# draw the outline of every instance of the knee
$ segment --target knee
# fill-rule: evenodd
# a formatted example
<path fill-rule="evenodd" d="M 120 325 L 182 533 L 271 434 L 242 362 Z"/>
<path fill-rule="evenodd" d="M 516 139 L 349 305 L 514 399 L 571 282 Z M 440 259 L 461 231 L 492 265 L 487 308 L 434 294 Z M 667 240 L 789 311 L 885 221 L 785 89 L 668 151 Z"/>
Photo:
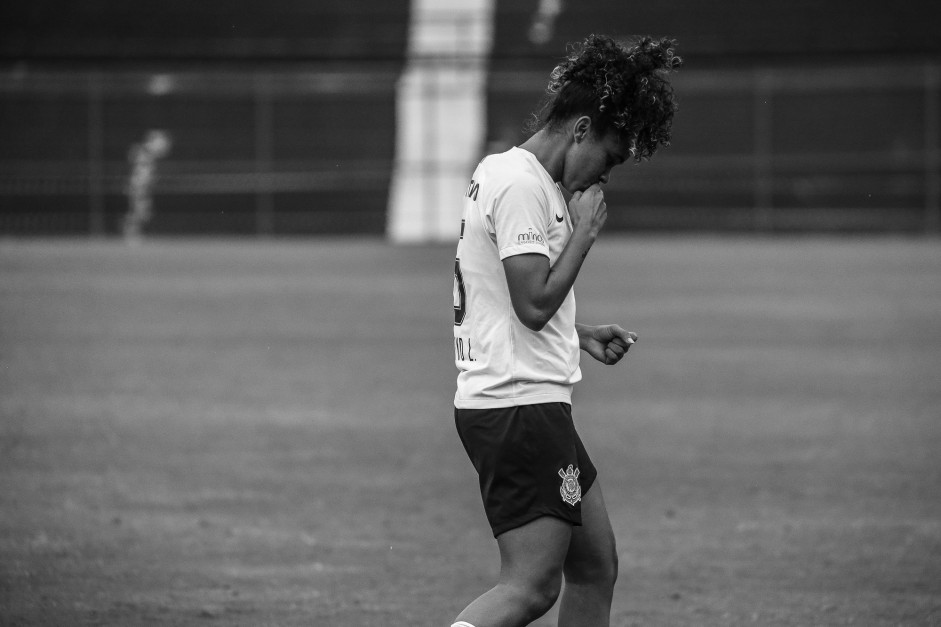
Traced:
<path fill-rule="evenodd" d="M 537 582 L 530 582 L 513 586 L 520 607 L 525 608 L 525 612 L 530 621 L 543 615 L 553 607 L 561 592 L 561 578 L 554 579 Z"/>
<path fill-rule="evenodd" d="M 618 577 L 619 567 L 619 558 L 616 550 L 612 546 L 605 568 L 605 576 L 613 589 L 613 587 Z"/>
<path fill-rule="evenodd" d="M 542 584 L 527 591 L 528 600 L 527 604 L 533 617 L 540 617 L 551 609 L 560 595 L 561 587 L 561 581 L 555 581 Z"/>
<path fill-rule="evenodd" d="M 619 562 L 617 551 L 612 547 L 600 555 L 588 572 L 589 579 L 602 586 L 613 588 L 618 576 Z"/>

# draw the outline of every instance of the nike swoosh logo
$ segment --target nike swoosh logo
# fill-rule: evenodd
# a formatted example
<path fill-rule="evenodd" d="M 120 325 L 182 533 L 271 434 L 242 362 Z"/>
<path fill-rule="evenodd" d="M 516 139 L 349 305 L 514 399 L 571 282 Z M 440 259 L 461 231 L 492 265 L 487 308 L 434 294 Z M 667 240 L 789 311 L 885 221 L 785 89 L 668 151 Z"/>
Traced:
<path fill-rule="evenodd" d="M 565 217 L 559 216 L 555 216 L 556 221 L 560 223 L 563 222 L 564 218 Z"/>

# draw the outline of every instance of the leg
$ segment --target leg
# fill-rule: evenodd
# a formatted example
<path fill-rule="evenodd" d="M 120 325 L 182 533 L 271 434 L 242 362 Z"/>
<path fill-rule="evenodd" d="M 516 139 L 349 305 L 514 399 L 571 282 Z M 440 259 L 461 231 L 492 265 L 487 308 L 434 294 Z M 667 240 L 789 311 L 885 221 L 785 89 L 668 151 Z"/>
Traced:
<path fill-rule="evenodd" d="M 597 480 L 582 500 L 582 526 L 573 528 L 569 549 L 564 565 L 565 583 L 560 606 L 558 623 L 560 627 L 608 627 L 610 620 L 610 610 L 618 568 L 618 561 L 614 536 L 599 482 Z"/>
<path fill-rule="evenodd" d="M 557 600 L 561 586 L 563 564 L 572 534 L 571 523 L 549 516 L 544 516 L 518 528 L 502 533 L 497 539 L 501 557 L 501 572 L 498 584 L 473 602 L 458 616 L 457 621 L 465 621 L 477 627 L 522 627 L 547 612 Z"/>

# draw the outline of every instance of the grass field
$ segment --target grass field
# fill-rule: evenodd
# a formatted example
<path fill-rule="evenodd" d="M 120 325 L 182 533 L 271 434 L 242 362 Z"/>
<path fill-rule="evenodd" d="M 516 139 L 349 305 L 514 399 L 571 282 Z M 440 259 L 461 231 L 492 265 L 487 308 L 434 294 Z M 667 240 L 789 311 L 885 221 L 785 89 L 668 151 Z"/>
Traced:
<path fill-rule="evenodd" d="M 116 242 L 0 242 L 0 623 L 7 625 L 176 625 L 447 626 L 460 609 L 493 582 L 499 565 L 470 466 L 454 431 L 451 404 L 455 374 L 450 335 L 453 246 L 393 248 L 377 241 L 331 240 L 272 242 L 192 240 L 126 247 Z M 587 362 L 575 399 L 576 420 L 599 469 L 619 545 L 621 568 L 613 614 L 613 625 L 941 625 L 941 244 L 924 239 L 607 239 L 595 246 L 576 288 L 581 320 L 621 323 L 641 336 L 627 360 L 614 369 Z"/>

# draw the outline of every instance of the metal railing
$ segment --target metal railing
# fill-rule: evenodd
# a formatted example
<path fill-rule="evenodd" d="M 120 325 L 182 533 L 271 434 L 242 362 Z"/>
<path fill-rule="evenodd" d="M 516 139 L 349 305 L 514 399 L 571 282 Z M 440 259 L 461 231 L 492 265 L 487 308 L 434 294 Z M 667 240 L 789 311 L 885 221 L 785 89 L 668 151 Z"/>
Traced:
<path fill-rule="evenodd" d="M 674 80 L 681 107 L 674 129 L 674 146 L 645 167 L 643 176 L 614 177 L 610 195 L 625 206 L 625 219 L 613 228 L 699 228 L 771 231 L 793 228 L 833 230 L 865 223 L 870 230 L 901 230 L 938 235 L 941 229 L 941 74 L 938 63 L 921 64 L 707 71 L 682 70 Z M 401 66 L 357 67 L 271 71 L 83 72 L 53 72 L 12 69 L 0 75 L 0 98 L 11 101 L 67 103 L 78 127 L 70 130 L 73 149 L 65 155 L 42 128 L 22 128 L 20 119 L 2 119 L 4 145 L 0 145 L 0 226 L 22 198 L 86 197 L 87 231 L 96 236 L 114 231 L 106 204 L 124 192 L 130 169 L 125 148 L 115 149 L 114 129 L 109 127 L 115 107 L 130 98 L 145 112 L 189 98 L 212 98 L 222 109 L 237 99 L 248 112 L 240 128 L 217 128 L 220 135 L 240 133 L 249 147 L 237 154 L 209 150 L 204 158 L 174 154 L 162 163 L 154 193 L 184 195 L 240 194 L 254 197 L 256 232 L 271 234 L 276 194 L 335 191 L 354 187 L 387 194 L 391 159 L 380 157 L 364 143 L 338 172 L 336 160 L 312 146 L 309 155 L 278 155 L 273 139 L 284 132 L 278 104 L 286 98 L 316 109 L 325 98 L 386 99 L 392 108 Z M 494 71 L 488 78 L 492 126 L 503 115 L 519 128 L 544 87 L 545 71 Z M 434 186 L 441 169 L 466 169 L 467 164 L 421 160 L 411 165 L 423 173 L 423 187 L 414 193 L 441 194 Z M 427 58 L 433 64 L 468 63 L 467 58 Z M 426 97 L 445 100 L 454 95 L 436 86 Z M 865 186 L 871 186 L 877 202 L 859 202 Z M 47 142 L 49 149 L 22 149 L 21 142 Z M 343 133 L 369 122 L 351 117 Z M 492 105 L 509 99 L 519 106 Z M 709 127 L 720 118 L 726 127 Z"/>

